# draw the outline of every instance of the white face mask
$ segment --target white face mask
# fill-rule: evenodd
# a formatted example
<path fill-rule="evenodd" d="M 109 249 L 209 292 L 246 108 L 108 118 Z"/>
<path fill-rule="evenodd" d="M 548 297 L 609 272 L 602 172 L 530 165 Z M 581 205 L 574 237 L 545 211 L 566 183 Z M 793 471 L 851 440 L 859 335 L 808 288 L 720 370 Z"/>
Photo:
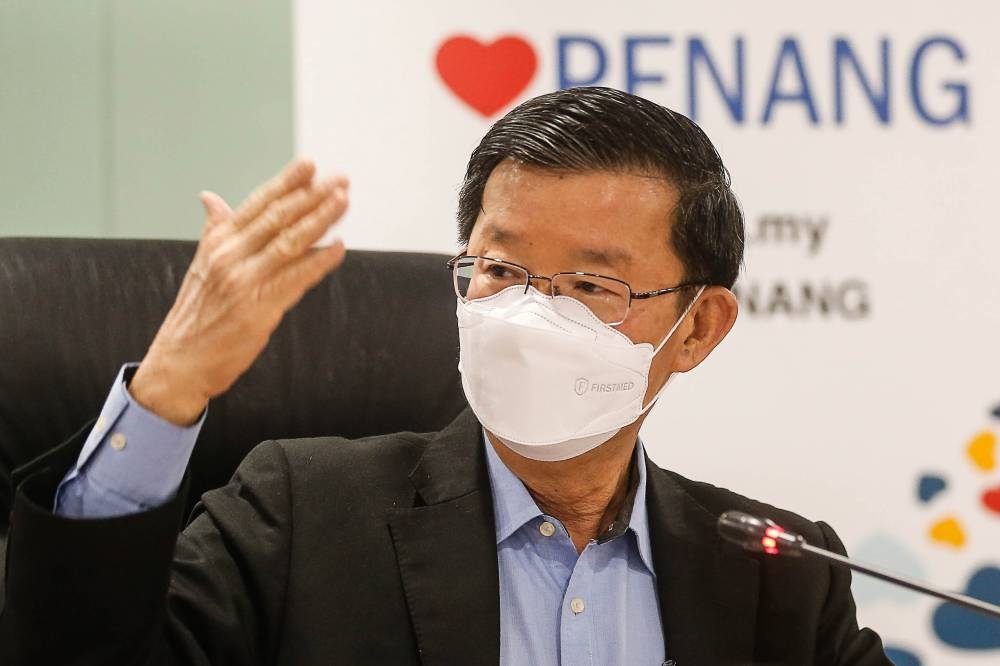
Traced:
<path fill-rule="evenodd" d="M 670 380 L 662 387 L 648 404 L 643 405 L 653 358 L 663 348 L 704 290 L 704 285 L 657 347 L 647 343 L 635 344 L 623 334 L 603 322 L 578 300 L 564 296 L 548 297 L 532 287 L 510 287 L 490 297 L 458 303 L 457 312 L 460 342 L 460 371 L 467 400 L 482 425 L 518 454 L 535 460 L 554 461 L 576 457 L 610 440 L 621 428 L 636 421 L 651 406 Z"/>

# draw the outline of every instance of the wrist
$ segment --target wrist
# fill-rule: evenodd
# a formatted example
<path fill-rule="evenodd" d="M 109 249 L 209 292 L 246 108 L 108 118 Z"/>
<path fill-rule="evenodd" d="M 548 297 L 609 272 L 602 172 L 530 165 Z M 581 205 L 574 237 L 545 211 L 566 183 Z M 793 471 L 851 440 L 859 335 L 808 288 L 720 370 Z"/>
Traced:
<path fill-rule="evenodd" d="M 170 370 L 171 366 L 147 357 L 141 363 L 128 385 L 127 390 L 134 401 L 153 414 L 177 426 L 188 427 L 198 421 L 209 399 L 200 393 L 191 389 L 193 383 L 180 378 L 179 373 Z"/>

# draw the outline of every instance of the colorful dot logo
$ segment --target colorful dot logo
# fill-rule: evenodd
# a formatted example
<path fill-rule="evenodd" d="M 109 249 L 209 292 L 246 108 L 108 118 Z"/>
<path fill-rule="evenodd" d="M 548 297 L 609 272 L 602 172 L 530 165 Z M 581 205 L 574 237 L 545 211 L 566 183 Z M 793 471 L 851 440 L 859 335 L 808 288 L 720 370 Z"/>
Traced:
<path fill-rule="evenodd" d="M 980 496 L 983 509 L 1000 519 L 1000 482 L 995 482 L 991 485 L 989 479 L 997 467 L 998 436 L 992 429 L 984 429 L 971 437 L 965 448 L 966 457 L 969 464 L 987 478 Z M 931 540 L 939 544 L 956 549 L 960 549 L 965 546 L 967 540 L 964 526 L 958 516 L 948 515 L 940 517 L 930 525 L 928 532 Z M 918 502 L 930 505 L 936 497 L 947 489 L 949 481 L 942 475 L 930 473 L 922 475 L 918 480 L 916 491 Z M 990 413 L 995 419 L 1000 406 Z"/>
<path fill-rule="evenodd" d="M 963 488 L 971 477 L 982 486 L 969 496 L 979 498 L 972 506 L 955 509 L 953 501 L 949 511 L 938 509 L 950 493 L 952 501 L 961 496 L 952 492 L 953 481 L 942 472 L 926 472 L 916 479 L 914 499 L 932 515 L 925 536 L 933 546 L 947 552 L 961 553 L 974 541 L 978 548 L 987 543 L 994 543 L 996 548 L 987 548 L 986 553 L 995 554 L 995 562 L 977 564 L 968 575 L 962 593 L 1000 606 L 1000 478 L 998 430 L 1000 403 L 989 410 L 988 425 L 972 433 L 961 447 L 961 468 L 952 478 L 961 478 Z M 930 623 L 936 638 L 951 648 L 978 652 L 1000 650 L 1000 621 L 951 604 L 941 603 L 934 607 Z M 919 558 L 889 533 L 879 532 L 871 536 L 855 553 L 861 560 L 892 562 L 897 571 L 915 578 L 927 578 Z M 887 600 L 897 603 L 910 603 L 914 598 L 899 590 L 856 581 L 855 596 L 859 603 Z M 925 662 L 915 649 L 888 641 L 885 649 L 886 655 L 895 666 L 922 666 Z"/>
<path fill-rule="evenodd" d="M 936 636 L 947 645 L 965 650 L 987 650 L 1000 649 L 1000 622 L 954 605 L 942 603 L 934 611 L 932 624 Z M 982 488 L 979 493 L 980 505 L 972 510 L 984 511 L 996 520 L 997 536 L 1000 537 L 1000 481 L 997 477 L 998 438 L 994 427 L 987 427 L 973 434 L 964 447 L 965 460 L 982 480 Z M 928 528 L 928 537 L 937 546 L 957 551 L 965 548 L 970 536 L 961 515 L 950 514 L 937 516 Z M 984 565 L 970 573 L 963 594 L 1000 605 L 1000 567 Z M 929 473 L 918 478 L 916 489 L 917 501 L 932 508 L 936 498 L 947 491 L 949 483 L 944 475 Z M 1000 419 L 1000 404 L 990 411 L 991 419 Z M 997 556 L 1000 561 L 1000 538 L 997 538 Z"/>

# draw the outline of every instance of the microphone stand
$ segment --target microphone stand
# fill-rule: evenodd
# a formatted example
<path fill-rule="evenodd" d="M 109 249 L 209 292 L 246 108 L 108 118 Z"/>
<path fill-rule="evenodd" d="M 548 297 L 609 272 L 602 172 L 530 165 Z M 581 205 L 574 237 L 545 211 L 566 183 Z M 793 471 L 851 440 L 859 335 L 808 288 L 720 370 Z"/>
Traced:
<path fill-rule="evenodd" d="M 926 594 L 964 607 L 979 612 L 996 619 L 1000 619 L 1000 607 L 969 596 L 936 589 L 916 580 L 882 570 L 875 567 L 857 562 L 833 552 L 804 543 L 800 549 L 806 553 L 849 568 L 863 574 L 912 590 Z"/>
<path fill-rule="evenodd" d="M 934 588 L 922 582 L 895 574 L 872 566 L 860 563 L 842 555 L 808 544 L 801 535 L 788 532 L 769 520 L 736 511 L 729 511 L 722 514 L 717 522 L 720 535 L 748 550 L 773 555 L 797 556 L 803 553 L 823 559 L 836 565 L 846 567 L 863 574 L 970 609 L 1000 621 L 1000 607 L 975 598 Z"/>

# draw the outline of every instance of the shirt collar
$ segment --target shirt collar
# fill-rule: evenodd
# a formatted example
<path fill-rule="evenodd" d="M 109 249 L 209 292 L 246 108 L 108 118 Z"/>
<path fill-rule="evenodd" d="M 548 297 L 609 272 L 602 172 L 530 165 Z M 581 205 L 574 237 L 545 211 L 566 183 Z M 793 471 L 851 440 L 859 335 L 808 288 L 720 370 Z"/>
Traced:
<path fill-rule="evenodd" d="M 489 440 L 484 429 L 483 440 L 487 455 L 487 464 L 492 492 L 497 545 L 503 542 L 522 526 L 534 518 L 543 515 L 521 480 L 513 473 L 499 457 Z"/>
<path fill-rule="evenodd" d="M 484 430 L 483 435 L 492 494 L 497 546 L 499 545 L 525 524 L 543 514 L 521 480 L 508 468 L 495 451 Z M 646 470 L 644 448 L 640 438 L 637 442 L 632 465 L 638 479 L 636 484 L 633 503 L 622 507 L 619 520 L 628 515 L 628 529 L 634 533 L 639 554 L 647 569 L 655 575 L 649 531 L 646 503 Z"/>

